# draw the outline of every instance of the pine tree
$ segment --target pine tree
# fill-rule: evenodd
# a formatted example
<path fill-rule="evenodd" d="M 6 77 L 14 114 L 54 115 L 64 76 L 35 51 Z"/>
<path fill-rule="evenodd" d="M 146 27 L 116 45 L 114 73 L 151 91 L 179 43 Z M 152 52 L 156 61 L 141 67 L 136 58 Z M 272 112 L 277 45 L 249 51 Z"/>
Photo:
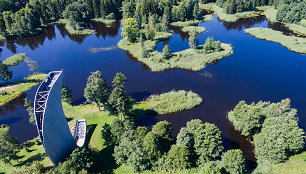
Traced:
<path fill-rule="evenodd" d="M 199 13 L 199 7 L 198 0 L 196 0 L 195 3 L 193 10 L 193 19 L 196 20 L 198 19 Z"/>
<path fill-rule="evenodd" d="M 194 31 L 190 33 L 189 41 L 189 45 L 191 47 L 189 48 L 196 49 L 198 45 L 198 42 L 196 34 L 196 30 L 194 30 Z"/>
<path fill-rule="evenodd" d="M 163 49 L 163 58 L 167 59 L 171 58 L 172 54 L 171 56 L 171 51 L 169 46 L 167 45 L 165 45 Z"/>
<path fill-rule="evenodd" d="M 137 4 L 135 13 L 134 18 L 139 29 L 142 29 L 142 23 L 141 8 L 141 4 Z"/>
<path fill-rule="evenodd" d="M 170 11 L 168 5 L 164 10 L 164 14 L 163 14 L 161 27 L 162 31 L 167 31 L 168 29 L 169 24 L 170 20 L 169 19 Z"/>

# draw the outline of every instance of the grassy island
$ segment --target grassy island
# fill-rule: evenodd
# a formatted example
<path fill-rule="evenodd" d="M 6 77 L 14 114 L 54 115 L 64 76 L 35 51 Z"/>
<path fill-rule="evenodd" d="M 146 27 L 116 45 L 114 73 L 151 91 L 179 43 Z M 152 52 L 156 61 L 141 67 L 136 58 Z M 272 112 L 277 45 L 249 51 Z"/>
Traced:
<path fill-rule="evenodd" d="M 288 49 L 298 53 L 305 54 L 306 52 L 306 38 L 304 38 L 289 36 L 284 35 L 283 33 L 279 31 L 275 31 L 271 29 L 267 28 L 251 28 L 243 30 L 245 31 L 245 32 L 254 36 L 257 38 L 265 40 L 274 42 L 279 43 L 284 46 L 288 48 Z"/>
<path fill-rule="evenodd" d="M 8 66 L 15 66 L 19 64 L 23 61 L 25 57 L 25 53 L 18 53 L 20 54 L 16 54 L 10 57 L 9 57 L 3 61 L 3 65 L 4 64 Z"/>
<path fill-rule="evenodd" d="M 46 76 L 46 74 L 37 74 L 25 78 L 24 80 L 13 82 L 2 84 L 1 83 L 0 92 L 0 106 L 1 106 L 14 99 L 21 95 L 24 92 L 29 90 L 34 86 L 41 82 Z"/>
<path fill-rule="evenodd" d="M 205 31 L 205 27 L 191 26 L 185 26 L 187 27 L 183 27 L 182 30 L 183 32 L 187 32 L 190 33 L 195 31 L 197 33 L 203 33 Z"/>
<path fill-rule="evenodd" d="M 145 101 L 150 103 L 150 108 L 160 114 L 164 114 L 176 112 L 188 109 L 190 109 L 198 105 L 202 102 L 202 98 L 197 94 L 190 91 L 178 90 L 180 91 L 173 91 L 165 93 L 158 95 L 152 95 Z"/>
<path fill-rule="evenodd" d="M 153 72 L 159 72 L 167 70 L 177 68 L 198 71 L 204 68 L 204 66 L 212 62 L 228 56 L 233 53 L 232 47 L 228 44 L 221 43 L 221 47 L 224 49 L 222 51 L 206 54 L 199 51 L 204 46 L 200 46 L 196 49 L 188 49 L 178 52 L 172 53 L 172 57 L 168 59 L 163 58 L 162 53 L 154 50 L 157 41 L 151 41 L 149 40 L 144 42 L 144 47 L 150 52 L 150 56 L 147 58 L 142 58 L 142 48 L 140 43 L 130 43 L 124 39 L 118 43 L 118 47 L 127 51 L 140 61 L 145 64 L 149 66 Z"/>
<path fill-rule="evenodd" d="M 212 18 L 212 14 L 207 14 L 209 15 L 206 15 L 199 17 L 199 19 L 184 21 L 179 21 L 170 23 L 170 25 L 180 27 L 191 26 L 196 25 L 202 22 L 206 22 L 211 20 Z"/>
<path fill-rule="evenodd" d="M 94 22 L 101 22 L 107 25 L 110 25 L 116 22 L 116 20 L 107 19 L 99 18 L 95 18 L 91 20 Z"/>

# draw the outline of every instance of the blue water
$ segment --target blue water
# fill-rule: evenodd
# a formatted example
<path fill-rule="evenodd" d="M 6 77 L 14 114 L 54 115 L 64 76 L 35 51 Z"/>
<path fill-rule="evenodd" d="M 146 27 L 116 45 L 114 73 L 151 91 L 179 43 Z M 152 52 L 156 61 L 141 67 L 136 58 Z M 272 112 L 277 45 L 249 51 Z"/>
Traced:
<path fill-rule="evenodd" d="M 182 89 L 194 91 L 202 97 L 204 102 L 199 106 L 193 109 L 177 113 L 164 115 L 148 116 L 137 124 L 150 127 L 158 121 L 167 120 L 174 125 L 174 134 L 191 119 L 196 118 L 216 124 L 223 133 L 225 148 L 241 148 L 249 159 L 254 159 L 251 144 L 234 129 L 226 118 L 227 113 L 241 100 L 245 100 L 249 103 L 261 100 L 274 102 L 278 102 L 283 99 L 290 98 L 292 102 L 292 107 L 298 109 L 299 123 L 304 129 L 306 125 L 306 109 L 305 105 L 306 91 L 306 56 L 291 51 L 279 44 L 260 40 L 243 32 L 245 27 L 268 27 L 272 26 L 263 18 L 243 20 L 235 23 L 225 23 L 221 21 L 214 15 L 211 21 L 198 24 L 206 28 L 206 32 L 198 35 L 200 44 L 203 44 L 208 36 L 232 45 L 234 54 L 209 65 L 204 69 L 198 72 L 177 69 L 156 73 L 152 72 L 149 68 L 138 61 L 125 51 L 118 48 L 112 50 L 95 53 L 90 52 L 90 48 L 114 47 L 121 38 L 121 24 L 118 23 L 109 28 L 102 24 L 93 23 L 92 27 L 98 31 L 96 35 L 86 36 L 68 36 L 62 26 L 52 26 L 39 36 L 2 43 L 4 47 L 0 57 L 3 59 L 16 53 L 26 53 L 28 57 L 38 62 L 38 71 L 45 72 L 64 69 L 64 82 L 73 92 L 74 103 L 80 103 L 84 101 L 83 93 L 87 78 L 93 71 L 100 70 L 106 80 L 110 83 L 116 72 L 123 72 L 128 79 L 126 89 L 131 96 L 138 101 L 144 99 L 151 94 L 159 94 L 173 89 L 178 90 Z M 0 124 L 8 124 L 11 128 L 11 134 L 17 137 L 19 141 L 23 142 L 37 136 L 35 127 L 29 124 L 27 112 L 22 106 L 22 96 L 21 99 L 14 100 L 11 104 L 1 109 Z M 167 41 L 158 43 L 156 49 L 161 52 L 167 42 L 172 51 L 180 51 L 188 48 L 188 36 L 177 29 L 173 37 Z M 26 75 L 32 74 L 24 62 L 13 68 L 14 80 L 21 79 Z M 36 87 L 26 93 L 26 97 L 33 99 Z M 211 73 L 213 78 L 201 76 L 204 71 Z"/>

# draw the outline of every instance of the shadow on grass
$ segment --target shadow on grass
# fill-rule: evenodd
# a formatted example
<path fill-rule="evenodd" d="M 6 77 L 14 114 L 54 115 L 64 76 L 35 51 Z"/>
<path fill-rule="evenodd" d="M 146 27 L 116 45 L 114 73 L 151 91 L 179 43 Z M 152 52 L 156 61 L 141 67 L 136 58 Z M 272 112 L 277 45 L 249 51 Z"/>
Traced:
<path fill-rule="evenodd" d="M 114 147 L 113 145 L 105 148 L 98 152 L 97 153 L 95 157 L 95 161 L 93 166 L 90 172 L 95 173 L 113 173 L 113 170 L 117 168 L 118 166 L 115 161 L 114 157 L 112 155 L 114 152 Z"/>
<path fill-rule="evenodd" d="M 97 126 L 97 124 L 89 124 L 91 125 L 87 125 L 87 133 L 86 142 L 85 143 L 88 148 L 88 145 L 93 133 Z"/>
<path fill-rule="evenodd" d="M 33 163 L 35 161 L 42 161 L 46 155 L 47 154 L 42 153 L 38 153 L 40 154 L 37 154 L 33 156 L 32 156 L 29 158 L 23 161 L 19 161 L 17 162 L 19 163 L 14 166 L 19 167 Z"/>

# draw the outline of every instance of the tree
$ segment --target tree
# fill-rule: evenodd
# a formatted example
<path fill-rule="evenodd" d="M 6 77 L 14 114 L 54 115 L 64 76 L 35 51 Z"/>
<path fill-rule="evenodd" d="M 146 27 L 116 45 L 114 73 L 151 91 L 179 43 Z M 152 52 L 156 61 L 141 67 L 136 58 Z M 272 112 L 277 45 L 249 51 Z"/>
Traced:
<path fill-rule="evenodd" d="M 191 167 L 191 153 L 187 146 L 182 146 L 172 145 L 170 150 L 169 151 L 166 156 L 164 165 L 167 170 L 180 169 L 186 169 Z"/>
<path fill-rule="evenodd" d="M 120 141 L 121 137 L 125 131 L 125 127 L 122 121 L 118 119 L 115 119 L 111 124 L 111 131 L 112 135 L 114 138 L 115 143 L 118 144 Z"/>
<path fill-rule="evenodd" d="M 152 132 L 148 132 L 143 141 L 143 147 L 147 154 L 148 159 L 150 162 L 152 164 L 159 159 L 162 155 L 163 154 L 162 149 L 163 144 L 160 141 L 160 137 Z"/>
<path fill-rule="evenodd" d="M 194 137 L 195 145 L 194 143 L 195 150 L 196 152 L 199 157 L 198 163 L 203 164 L 204 164 L 209 161 L 213 160 L 220 156 L 220 155 L 223 150 L 221 132 L 216 125 L 208 123 L 204 123 L 197 129 L 195 135 L 194 133 Z"/>
<path fill-rule="evenodd" d="M 227 172 L 231 174 L 243 174 L 246 172 L 245 165 L 245 159 L 243 154 L 241 150 L 240 149 L 237 149 L 233 150 L 229 150 L 222 155 L 222 159 L 221 164 L 222 166 L 226 171 Z"/>
<path fill-rule="evenodd" d="M 72 102 L 72 90 L 68 89 L 69 88 L 65 85 L 62 85 L 61 92 L 62 97 L 62 101 L 68 103 L 70 105 Z"/>
<path fill-rule="evenodd" d="M 169 144 L 173 139 L 171 134 L 173 129 L 173 128 L 171 123 L 167 121 L 161 121 L 159 122 L 155 125 L 152 127 L 152 132 L 156 135 L 157 135 L 161 138 L 168 142 Z M 164 144 L 165 146 L 167 145 L 165 144 Z"/>
<path fill-rule="evenodd" d="M 142 23 L 141 8 L 142 8 L 141 4 L 137 4 L 136 6 L 136 10 L 135 13 L 134 18 L 139 29 L 142 29 Z"/>
<path fill-rule="evenodd" d="M 5 65 L 5 63 L 4 65 L 0 59 L 0 80 L 4 80 L 7 81 L 12 78 L 12 71 L 8 70 L 8 66 Z"/>
<path fill-rule="evenodd" d="M 184 127 L 182 128 L 181 129 L 177 136 L 176 144 L 177 146 L 181 146 L 192 147 L 194 143 L 193 136 L 188 130 L 188 129 Z"/>
<path fill-rule="evenodd" d="M 17 140 L 9 135 L 9 127 L 5 125 L 1 125 L 0 128 L 0 138 L 1 136 L 0 143 L 0 160 L 4 162 L 5 163 L 11 163 L 9 162 L 13 159 L 17 159 L 17 153 L 16 148 L 18 147 Z"/>
<path fill-rule="evenodd" d="M 194 7 L 193 8 L 193 19 L 196 20 L 198 19 L 199 15 L 199 7 L 198 0 L 196 0 L 195 3 Z"/>
<path fill-rule="evenodd" d="M 299 128 L 296 118 L 292 118 L 289 116 L 281 116 L 279 117 L 270 117 L 266 118 L 264 122 L 260 133 L 256 134 L 254 137 L 255 155 L 259 162 L 264 160 L 270 161 L 274 163 L 284 162 L 286 160 L 292 155 L 298 152 L 304 148 L 304 141 L 303 139 L 304 133 L 303 129 Z"/>
<path fill-rule="evenodd" d="M 143 126 L 138 126 L 135 132 L 136 139 L 138 139 L 142 141 L 143 141 L 145 137 L 148 132 L 147 128 Z"/>
<path fill-rule="evenodd" d="M 111 114 L 116 115 L 120 118 L 120 115 L 122 118 L 120 119 L 124 120 L 126 115 L 129 113 L 130 109 L 132 109 L 132 103 L 130 98 L 126 93 L 124 89 L 126 81 L 127 81 L 126 77 L 121 73 L 116 73 L 116 75 L 113 80 L 113 86 L 115 87 L 110 95 L 108 103 L 109 103 L 109 110 Z"/>
<path fill-rule="evenodd" d="M 197 133 L 197 129 L 204 123 L 199 119 L 193 119 L 191 120 L 186 123 L 186 127 L 188 131 L 189 132 L 193 135 L 195 135 Z"/>
<path fill-rule="evenodd" d="M 162 17 L 162 21 L 161 28 L 163 32 L 168 31 L 169 27 L 168 28 L 170 21 L 170 9 L 167 5 L 164 10 L 164 13 Z"/>
<path fill-rule="evenodd" d="M 197 48 L 198 42 L 196 34 L 196 30 L 190 33 L 189 41 L 189 44 L 190 48 L 195 49 Z"/>
<path fill-rule="evenodd" d="M 165 45 L 163 49 L 163 58 L 168 59 L 172 57 L 171 51 L 169 46 L 167 45 Z"/>
<path fill-rule="evenodd" d="M 129 42 L 134 43 L 137 39 L 138 38 L 140 33 L 139 34 L 139 29 L 137 24 L 135 20 L 133 18 L 130 18 L 126 19 L 123 23 L 122 31 L 121 35 L 126 38 Z"/>
<path fill-rule="evenodd" d="M 84 94 L 85 98 L 89 101 L 93 101 L 97 106 L 99 109 L 99 111 L 101 106 L 106 106 L 109 97 L 110 91 L 110 87 L 106 81 L 102 79 L 102 73 L 99 71 L 95 71 L 97 72 L 92 72 L 90 76 L 88 77 L 87 82 L 86 88 L 84 90 Z"/>
<path fill-rule="evenodd" d="M 248 136 L 252 137 L 253 136 L 260 131 L 263 122 L 266 116 L 268 107 L 271 104 L 268 102 L 263 102 L 261 101 L 257 103 L 258 104 L 253 103 L 250 105 L 246 104 L 245 101 L 240 101 L 237 106 L 233 110 L 228 113 L 228 118 L 233 124 L 236 130 L 237 130 L 241 131 L 241 135 Z"/>
<path fill-rule="evenodd" d="M 34 106 L 33 102 L 32 102 L 27 98 L 25 98 L 24 101 L 24 106 L 28 112 L 29 116 L 30 116 L 29 118 L 29 122 L 34 125 L 36 124 L 34 113 Z"/>
<path fill-rule="evenodd" d="M 75 173 L 82 170 L 86 170 L 90 169 L 93 164 L 94 158 L 94 153 L 91 149 L 87 148 L 76 148 L 70 155 L 67 159 L 67 160 L 59 164 L 57 168 L 57 172 L 55 173 Z"/>
<path fill-rule="evenodd" d="M 142 171 L 148 168 L 148 162 L 147 155 L 143 148 L 142 144 L 140 140 L 136 139 L 134 130 L 128 130 L 126 131 L 125 131 L 122 137 L 118 146 L 115 146 L 113 155 L 118 165 L 125 164 L 126 164 L 134 169 L 133 170 L 137 172 Z"/>

